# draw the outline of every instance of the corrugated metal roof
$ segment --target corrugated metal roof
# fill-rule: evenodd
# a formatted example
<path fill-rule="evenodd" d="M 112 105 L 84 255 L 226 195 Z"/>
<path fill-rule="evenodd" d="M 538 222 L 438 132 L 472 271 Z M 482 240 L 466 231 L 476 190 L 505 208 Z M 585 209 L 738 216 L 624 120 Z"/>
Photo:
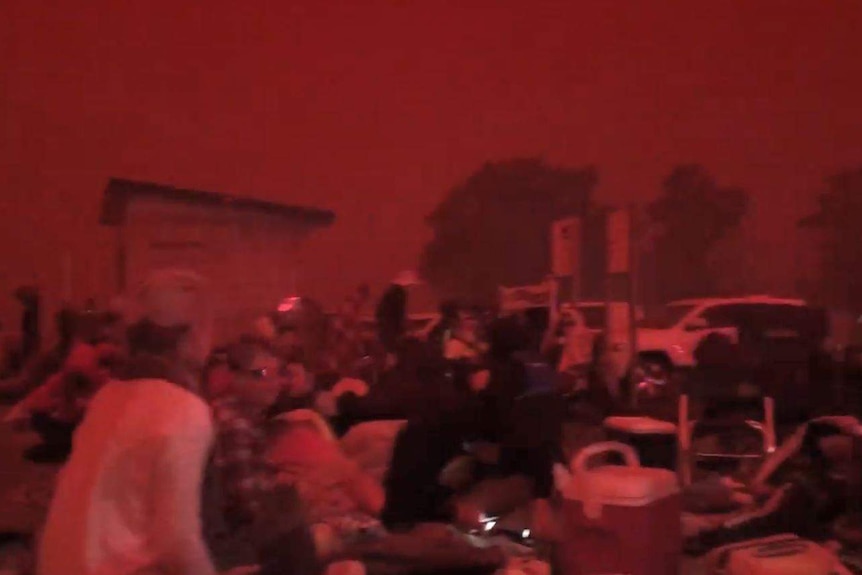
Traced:
<path fill-rule="evenodd" d="M 299 220 L 311 225 L 326 226 L 331 225 L 335 219 L 335 213 L 329 210 L 284 204 L 208 191 L 180 188 L 168 185 L 122 179 L 112 177 L 106 186 L 103 197 L 100 221 L 102 225 L 115 226 L 124 224 L 128 203 L 135 198 L 151 198 L 172 202 L 196 205 L 223 206 L 240 211 L 259 212 L 295 220 Z"/>

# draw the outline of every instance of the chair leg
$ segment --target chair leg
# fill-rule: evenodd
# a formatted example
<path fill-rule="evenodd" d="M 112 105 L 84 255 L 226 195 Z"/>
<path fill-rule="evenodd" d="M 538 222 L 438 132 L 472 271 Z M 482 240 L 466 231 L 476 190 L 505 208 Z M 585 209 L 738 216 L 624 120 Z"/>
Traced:
<path fill-rule="evenodd" d="M 677 429 L 679 446 L 681 451 L 688 451 L 691 447 L 691 425 L 689 417 L 689 398 L 686 394 L 682 394 L 679 399 L 678 404 L 678 418 Z"/>
<path fill-rule="evenodd" d="M 777 448 L 777 442 L 775 424 L 775 412 L 774 399 L 768 396 L 764 398 L 764 427 L 765 443 L 764 448 L 767 455 L 772 454 Z"/>
<path fill-rule="evenodd" d="M 691 424 L 689 420 L 689 398 L 687 394 L 681 394 L 678 403 L 678 419 L 677 430 L 678 450 L 677 465 L 679 480 L 683 486 L 689 486 L 692 482 L 692 475 L 693 459 L 691 447 Z"/>
<path fill-rule="evenodd" d="M 693 474 L 694 458 L 691 450 L 680 450 L 678 456 L 678 474 L 680 483 L 683 487 L 687 487 L 691 485 L 693 480 Z"/>

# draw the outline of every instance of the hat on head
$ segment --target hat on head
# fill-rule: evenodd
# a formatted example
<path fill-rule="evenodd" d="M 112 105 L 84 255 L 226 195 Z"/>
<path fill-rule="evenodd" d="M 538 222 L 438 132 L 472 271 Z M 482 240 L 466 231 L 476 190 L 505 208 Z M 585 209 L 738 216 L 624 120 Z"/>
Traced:
<path fill-rule="evenodd" d="M 393 280 L 392 283 L 402 287 L 410 287 L 418 285 L 422 283 L 415 271 L 409 270 L 400 272 Z"/>
<path fill-rule="evenodd" d="M 203 277 L 189 270 L 168 269 L 154 272 L 138 287 L 130 304 L 132 321 L 148 320 L 154 324 L 163 327 L 194 326 L 209 313 L 209 303 L 204 295 L 206 282 Z"/>
<path fill-rule="evenodd" d="M 202 358 L 208 354 L 212 338 L 213 318 L 206 280 L 198 274 L 189 270 L 173 269 L 155 271 L 132 293 L 132 297 L 127 298 L 124 315 L 130 325 L 145 321 L 162 328 L 187 328 L 187 344 L 196 349 L 188 349 Z"/>

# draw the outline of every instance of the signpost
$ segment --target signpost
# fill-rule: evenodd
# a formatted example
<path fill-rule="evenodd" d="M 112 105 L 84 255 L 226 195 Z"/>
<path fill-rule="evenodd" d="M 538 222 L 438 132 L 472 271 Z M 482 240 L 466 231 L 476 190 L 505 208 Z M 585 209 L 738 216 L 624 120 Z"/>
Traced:
<path fill-rule="evenodd" d="M 617 384 L 626 374 L 636 354 L 636 330 L 634 312 L 632 271 L 634 261 L 632 209 L 618 209 L 608 214 L 606 230 L 607 260 L 607 317 L 606 330 L 608 346 L 610 370 L 608 384 L 613 395 L 617 396 L 620 391 Z"/>
<path fill-rule="evenodd" d="M 563 297 L 567 296 L 573 302 L 578 300 L 581 278 L 581 246 L 582 226 L 580 217 L 568 217 L 553 222 L 551 228 L 550 246 L 551 252 L 551 276 L 557 279 L 558 284 L 565 280 L 569 284 L 567 289 L 563 290 Z"/>

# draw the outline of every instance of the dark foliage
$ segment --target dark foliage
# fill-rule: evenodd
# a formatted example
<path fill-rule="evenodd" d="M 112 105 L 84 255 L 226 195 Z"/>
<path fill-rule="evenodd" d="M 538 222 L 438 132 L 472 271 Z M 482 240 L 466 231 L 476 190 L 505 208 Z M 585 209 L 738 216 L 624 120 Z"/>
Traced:
<path fill-rule="evenodd" d="M 427 219 L 435 235 L 422 252 L 420 264 L 420 273 L 441 295 L 471 301 L 492 301 L 499 285 L 518 285 L 540 281 L 549 271 L 549 231 L 552 221 L 569 216 L 586 214 L 590 209 L 593 191 L 598 181 L 597 171 L 594 167 L 570 168 L 552 166 L 539 159 L 514 159 L 486 164 L 459 186 L 455 187 Z"/>
<path fill-rule="evenodd" d="M 799 222 L 801 226 L 817 229 L 820 233 L 821 262 L 820 285 L 814 287 L 822 300 L 836 306 L 845 307 L 859 312 L 862 308 L 862 244 L 859 240 L 859 229 L 862 222 L 862 167 L 851 170 L 845 170 L 827 179 L 826 190 L 819 196 L 819 210 Z"/>
<path fill-rule="evenodd" d="M 657 226 L 655 243 L 656 267 L 660 295 L 665 301 L 684 297 L 703 296 L 713 292 L 716 283 L 708 264 L 708 255 L 717 242 L 740 223 L 747 210 L 749 200 L 747 192 L 739 188 L 720 186 L 704 168 L 698 165 L 682 165 L 675 168 L 663 183 L 664 194 L 649 206 L 649 215 L 653 225 Z"/>

